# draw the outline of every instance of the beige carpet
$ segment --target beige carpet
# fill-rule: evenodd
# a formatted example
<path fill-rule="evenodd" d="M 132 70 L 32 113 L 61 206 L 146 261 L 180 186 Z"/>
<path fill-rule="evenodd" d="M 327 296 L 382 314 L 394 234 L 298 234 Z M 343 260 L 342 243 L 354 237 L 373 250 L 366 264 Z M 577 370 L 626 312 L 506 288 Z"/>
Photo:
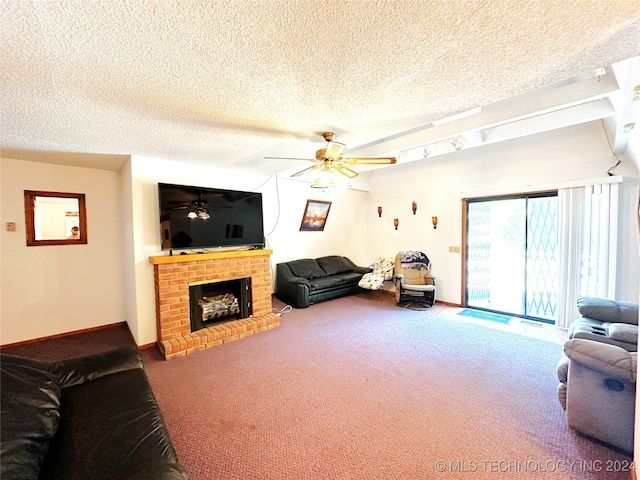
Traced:
<path fill-rule="evenodd" d="M 621 471 L 631 458 L 567 429 L 564 413 L 557 400 L 555 368 L 562 345 L 472 324 L 396 307 L 390 297 L 361 294 L 285 313 L 280 328 L 165 363 L 153 350 L 145 353 L 147 368 L 179 456 L 194 479 L 433 479 L 442 478 L 629 479 L 629 471 Z M 276 300 L 274 306 L 281 309 L 283 305 Z"/>

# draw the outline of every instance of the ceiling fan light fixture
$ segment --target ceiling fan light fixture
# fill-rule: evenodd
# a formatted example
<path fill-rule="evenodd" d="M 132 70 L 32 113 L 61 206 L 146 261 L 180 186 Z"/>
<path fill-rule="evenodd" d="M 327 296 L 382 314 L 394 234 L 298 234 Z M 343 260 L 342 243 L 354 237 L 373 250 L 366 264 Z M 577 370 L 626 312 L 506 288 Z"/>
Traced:
<path fill-rule="evenodd" d="M 201 219 L 205 220 L 210 218 L 210 216 L 206 210 L 203 209 L 198 212 L 197 217 Z"/>
<path fill-rule="evenodd" d="M 188 218 L 193 219 L 197 218 L 198 216 L 195 212 L 191 211 L 190 211 L 187 216 Z"/>
<path fill-rule="evenodd" d="M 328 168 L 326 163 L 320 171 L 318 175 L 314 180 L 311 186 L 312 188 L 325 189 L 330 188 L 334 183 L 334 172 L 332 168 Z"/>

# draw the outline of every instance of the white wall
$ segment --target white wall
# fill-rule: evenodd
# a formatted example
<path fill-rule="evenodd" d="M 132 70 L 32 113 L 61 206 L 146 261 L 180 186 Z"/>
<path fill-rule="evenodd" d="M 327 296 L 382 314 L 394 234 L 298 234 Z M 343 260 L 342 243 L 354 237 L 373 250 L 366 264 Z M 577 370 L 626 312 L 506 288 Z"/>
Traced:
<path fill-rule="evenodd" d="M 354 256 L 362 264 L 377 256 L 394 256 L 399 250 L 412 249 L 424 251 L 432 261 L 433 271 L 437 278 L 437 299 L 453 303 L 461 303 L 461 253 L 449 253 L 449 246 L 460 246 L 462 233 L 462 197 L 494 193 L 519 193 L 539 186 L 576 180 L 606 177 L 608 169 L 616 163 L 609 149 L 601 122 L 590 123 L 410 163 L 374 172 L 370 187 L 371 192 L 361 208 L 360 221 L 354 228 L 360 233 L 353 243 L 360 246 Z M 639 172 L 632 162 L 624 161 L 612 173 L 636 177 L 623 185 L 620 206 L 624 209 L 620 237 L 620 249 L 621 269 L 618 276 L 618 300 L 637 301 L 639 285 L 638 237 L 635 228 L 634 203 L 637 199 L 634 185 Z M 415 200 L 418 204 L 417 214 L 413 217 L 410 203 Z M 430 218 L 435 215 L 440 220 L 435 231 Z M 383 206 L 383 218 L 377 218 L 377 205 Z M 398 232 L 393 229 L 392 218 L 399 218 Z"/>
<path fill-rule="evenodd" d="M 157 183 L 161 182 L 250 191 L 263 192 L 264 227 L 267 238 L 267 248 L 273 249 L 272 264 L 301 257 L 340 253 L 346 250 L 352 238 L 352 209 L 357 206 L 366 194 L 349 190 L 324 192 L 311 189 L 308 183 L 273 176 L 253 175 L 144 157 L 134 156 L 127 168 L 131 173 L 131 204 L 124 209 L 131 215 L 133 229 L 125 244 L 133 251 L 132 258 L 134 280 L 131 287 L 134 292 L 135 308 L 129 308 L 134 324 L 132 331 L 138 345 L 154 343 L 156 339 L 155 300 L 153 267 L 149 262 L 149 256 L 169 254 L 161 251 Z M 324 232 L 300 232 L 299 229 L 307 199 L 328 200 L 333 202 Z"/>
<path fill-rule="evenodd" d="M 272 266 L 285 260 L 334 254 L 346 255 L 359 265 L 369 265 L 378 255 L 393 256 L 400 250 L 417 249 L 428 253 L 438 280 L 438 300 L 460 303 L 461 281 L 461 253 L 449 253 L 449 246 L 460 246 L 462 233 L 460 196 L 485 192 L 518 193 L 537 185 L 600 177 L 614 164 L 600 122 L 592 123 L 380 170 L 357 177 L 368 183 L 369 192 L 346 190 L 322 191 L 309 188 L 309 184 L 285 177 L 253 175 L 142 157 L 133 157 L 120 173 L 3 159 L 1 172 L 2 226 L 1 322 L 0 341 L 2 345 L 126 320 L 138 346 L 156 342 L 155 293 L 150 256 L 161 255 L 158 216 L 157 182 L 164 182 L 263 192 L 267 247 L 273 249 Z M 24 236 L 23 189 L 81 192 L 87 194 L 89 244 L 85 246 L 26 247 Z M 619 299 L 638 300 L 638 239 L 635 227 L 636 179 L 625 182 L 621 202 L 624 210 L 620 242 L 624 268 L 619 271 Z M 324 232 L 299 232 L 300 224 L 307 199 L 332 201 L 331 209 Z M 613 173 L 638 177 L 634 163 L 623 157 L 623 163 Z M 18 233 L 5 232 L 5 221 L 17 221 Z M 433 214 L 439 218 L 437 231 L 430 225 Z M 411 213 L 411 201 L 418 201 L 417 215 Z M 401 220 L 397 232 L 393 227 L 393 217 Z M 383 206 L 383 217 L 378 219 L 377 206 Z"/>
<path fill-rule="evenodd" d="M 116 172 L 8 159 L 2 158 L 0 162 L 1 179 L 0 240 L 1 277 L 0 304 L 0 344 L 9 344 L 37 338 L 112 324 L 124 321 L 124 299 L 121 232 L 123 227 L 120 205 L 121 192 L 119 176 Z M 27 247 L 25 233 L 24 190 L 84 193 L 86 197 L 88 240 L 86 245 L 39 246 Z M 7 221 L 17 222 L 17 232 L 6 232 Z"/>

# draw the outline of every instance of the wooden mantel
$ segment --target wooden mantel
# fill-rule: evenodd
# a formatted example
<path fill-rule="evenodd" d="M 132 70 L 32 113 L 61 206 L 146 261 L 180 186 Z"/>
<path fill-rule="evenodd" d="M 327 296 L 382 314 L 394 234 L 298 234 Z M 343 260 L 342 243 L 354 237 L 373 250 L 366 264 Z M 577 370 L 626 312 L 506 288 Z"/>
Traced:
<path fill-rule="evenodd" d="M 206 260 L 254 256 L 270 255 L 274 252 L 269 249 L 251 249 L 249 250 L 234 250 L 214 252 L 171 255 L 150 256 L 149 261 L 151 264 L 156 265 Z"/>

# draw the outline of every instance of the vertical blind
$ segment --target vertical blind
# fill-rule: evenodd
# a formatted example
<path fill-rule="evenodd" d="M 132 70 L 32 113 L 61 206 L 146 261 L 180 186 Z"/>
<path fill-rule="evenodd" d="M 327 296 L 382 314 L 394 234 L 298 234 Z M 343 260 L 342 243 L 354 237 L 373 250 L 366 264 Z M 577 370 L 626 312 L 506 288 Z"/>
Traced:
<path fill-rule="evenodd" d="M 557 326 L 565 328 L 579 315 L 576 305 L 577 299 L 582 296 L 590 296 L 615 299 L 618 217 L 618 183 L 603 183 L 558 190 L 559 206 L 559 239 L 560 255 L 559 290 L 558 294 L 559 304 Z"/>

